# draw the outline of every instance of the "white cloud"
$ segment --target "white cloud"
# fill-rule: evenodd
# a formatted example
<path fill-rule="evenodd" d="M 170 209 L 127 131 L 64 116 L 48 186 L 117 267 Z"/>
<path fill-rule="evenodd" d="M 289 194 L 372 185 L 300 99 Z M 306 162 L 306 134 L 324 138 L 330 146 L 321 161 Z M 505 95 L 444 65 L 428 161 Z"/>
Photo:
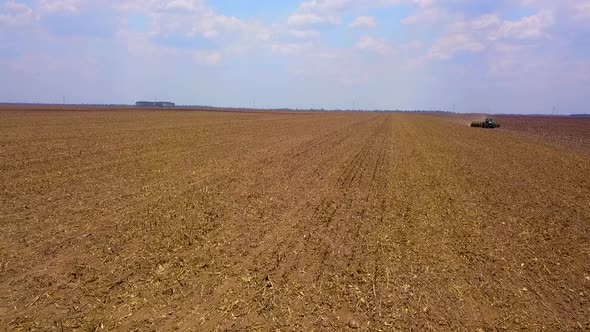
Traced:
<path fill-rule="evenodd" d="M 310 13 L 297 13 L 292 15 L 288 19 L 288 24 L 292 26 L 317 26 L 332 25 L 336 25 L 340 24 L 340 20 L 334 16 L 330 15 L 322 15 Z"/>
<path fill-rule="evenodd" d="M 579 21 L 590 21 L 590 1 L 585 1 L 587 2 L 580 2 L 576 4 L 574 18 Z"/>
<path fill-rule="evenodd" d="M 480 40 L 489 39 L 490 34 L 497 32 L 503 23 L 497 15 L 493 14 L 487 14 L 482 16 L 476 17 L 469 20 L 460 20 L 452 23 L 447 26 L 447 30 L 448 34 L 468 34 L 475 37 Z"/>
<path fill-rule="evenodd" d="M 484 49 L 484 45 L 467 34 L 458 33 L 444 36 L 437 41 L 430 50 L 429 55 L 430 58 L 445 60 L 450 58 L 456 54 L 464 52 L 470 52 L 474 53 L 482 51 Z"/>
<path fill-rule="evenodd" d="M 272 52 L 276 54 L 290 56 L 299 55 L 303 53 L 303 51 L 309 48 L 309 44 L 305 43 L 276 43 L 271 46 L 271 48 Z"/>
<path fill-rule="evenodd" d="M 549 36 L 547 31 L 554 22 L 553 14 L 549 11 L 542 11 L 535 15 L 523 18 L 517 21 L 502 21 L 501 18 L 494 14 L 487 14 L 467 20 L 462 20 L 452 23 L 447 26 L 447 30 L 434 44 L 429 51 L 428 58 L 432 59 L 447 60 L 458 54 L 467 52 L 474 53 L 480 52 L 487 48 L 493 47 L 502 40 L 533 40 Z"/>
<path fill-rule="evenodd" d="M 355 1 L 349 0 L 310 0 L 302 3 L 301 10 L 308 11 L 328 11 L 341 10 L 345 8 Z"/>
<path fill-rule="evenodd" d="M 488 65 L 489 74 L 495 76 L 513 76 L 525 72 L 529 72 L 532 64 L 532 52 L 529 47 L 518 45 L 514 45 L 499 42 L 491 50 L 493 55 Z"/>
<path fill-rule="evenodd" d="M 399 49 L 405 52 L 411 52 L 419 50 L 423 48 L 424 46 L 423 42 L 416 40 L 399 45 Z"/>
<path fill-rule="evenodd" d="M 448 19 L 450 15 L 447 12 L 447 11 L 441 8 L 426 8 L 422 9 L 419 9 L 416 13 L 401 20 L 401 23 L 407 25 L 423 24 L 430 25 L 442 22 Z"/>
<path fill-rule="evenodd" d="M 467 52 L 476 53 L 481 51 L 486 48 L 486 44 L 489 43 L 489 34 L 499 28 L 503 22 L 494 14 L 487 14 L 467 20 L 463 20 L 455 21 L 447 25 L 446 31 L 434 44 L 430 49 L 427 58 L 431 59 L 446 60 L 452 58 L 454 55 Z"/>
<path fill-rule="evenodd" d="M 482 30 L 487 29 L 494 28 L 498 27 L 501 23 L 500 19 L 497 15 L 493 14 L 488 14 L 476 18 L 470 21 L 469 26 L 471 29 L 478 30 Z"/>
<path fill-rule="evenodd" d="M 171 0 L 160 5 L 162 9 L 166 10 L 184 12 L 192 12 L 203 9 L 202 1 L 198 0 Z"/>
<path fill-rule="evenodd" d="M 138 13 L 142 14 L 149 18 L 150 22 L 152 36 L 163 36 L 165 37 L 177 35 L 189 37 L 199 36 L 208 39 L 216 39 L 221 37 L 227 33 L 251 33 L 260 40 L 268 39 L 270 36 L 268 32 L 261 31 L 258 24 L 245 22 L 238 18 L 233 16 L 229 16 L 218 13 L 206 4 L 204 0 L 147 0 L 142 1 L 138 0 L 126 0 L 114 4 L 114 8 L 123 15 Z"/>
<path fill-rule="evenodd" d="M 491 54 L 490 61 L 488 65 L 488 75 L 493 78 L 510 80 L 512 82 L 524 82 L 526 85 L 554 81 L 562 85 L 573 84 L 590 80 L 590 62 L 586 59 L 574 59 L 576 58 L 565 59 L 548 54 L 540 55 L 536 52 L 536 48 L 530 45 L 524 45 L 510 44 L 503 42 L 499 42 L 490 50 Z"/>
<path fill-rule="evenodd" d="M 165 11 L 156 12 L 158 15 L 151 15 L 153 24 L 157 27 L 157 33 L 161 35 L 182 35 L 191 37 L 196 36 L 200 36 L 209 39 L 215 39 L 228 32 L 234 32 L 246 29 L 246 24 L 238 18 L 229 16 L 221 15 L 208 8 L 195 5 L 190 1 L 191 5 L 182 3 L 175 4 L 177 10 L 182 9 L 186 11 L 173 11 L 169 12 Z"/>
<path fill-rule="evenodd" d="M 289 29 L 288 34 L 296 38 L 301 39 L 314 39 L 320 37 L 320 32 L 316 30 L 309 30 Z"/>
<path fill-rule="evenodd" d="M 359 40 L 357 44 L 357 48 L 361 50 L 367 50 L 372 51 L 378 53 L 382 55 L 390 55 L 394 53 L 394 48 L 390 45 L 383 39 L 377 38 L 370 36 L 364 36 Z"/>
<path fill-rule="evenodd" d="M 300 11 L 317 12 L 334 12 L 354 9 L 357 8 L 378 8 L 389 7 L 404 4 L 412 4 L 421 7 L 432 6 L 435 0 L 306 0 L 300 6 Z M 454 2 L 458 0 L 450 0 Z"/>
<path fill-rule="evenodd" d="M 357 9 L 369 10 L 377 8 L 389 7 L 406 3 L 417 3 L 421 0 L 331 0 L 308 0 L 302 2 L 296 11 L 288 18 L 288 25 L 338 25 L 341 21 L 340 17 L 345 11 L 352 12 Z M 374 17 L 368 16 L 361 16 L 348 26 L 352 28 L 376 27 L 376 21 Z"/>
<path fill-rule="evenodd" d="M 262 41 L 268 41 L 272 39 L 273 37 L 273 33 L 270 31 L 264 28 L 259 28 L 261 29 L 255 29 L 258 31 L 255 31 L 255 40 Z"/>
<path fill-rule="evenodd" d="M 548 11 L 542 11 L 535 15 L 527 17 L 515 22 L 509 21 L 505 21 L 502 25 L 499 30 L 491 34 L 491 39 L 500 39 L 504 38 L 513 39 L 536 39 L 546 37 L 548 37 L 547 29 L 554 24 L 555 20 L 552 12 Z"/>
<path fill-rule="evenodd" d="M 23 4 L 13 1 L 8 1 L 0 6 L 0 25 L 13 25 L 17 26 L 30 24 L 36 21 L 38 17 L 31 8 Z"/>
<path fill-rule="evenodd" d="M 351 28 L 373 28 L 377 25 L 375 17 L 367 16 L 359 16 L 348 26 Z"/>
<path fill-rule="evenodd" d="M 206 38 L 214 38 L 218 36 L 220 31 L 227 31 L 238 30 L 243 27 L 243 22 L 235 17 L 230 17 L 216 14 L 212 12 L 208 12 L 204 15 L 200 15 L 200 21 L 192 28 L 194 29 L 202 34 Z"/>
<path fill-rule="evenodd" d="M 211 52 L 195 51 L 193 55 L 193 58 L 197 64 L 206 65 L 215 65 L 220 63 L 222 59 L 222 56 L 220 52 L 216 52 L 216 51 Z"/>
<path fill-rule="evenodd" d="M 78 13 L 80 9 L 80 1 L 76 0 L 42 0 L 40 4 L 40 8 L 43 13 L 53 14 L 58 13 Z"/>

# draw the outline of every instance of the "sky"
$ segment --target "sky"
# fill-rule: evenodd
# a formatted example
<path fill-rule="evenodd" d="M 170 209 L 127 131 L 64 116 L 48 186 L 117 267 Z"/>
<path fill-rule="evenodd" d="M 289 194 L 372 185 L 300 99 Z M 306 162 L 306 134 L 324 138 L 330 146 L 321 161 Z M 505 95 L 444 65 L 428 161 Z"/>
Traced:
<path fill-rule="evenodd" d="M 131 104 L 138 100 L 168 100 L 178 104 L 238 107 L 321 109 L 435 109 L 462 112 L 505 113 L 590 113 L 590 0 L 255 0 L 0 0 L 0 102 L 62 103 L 65 96 L 66 103 L 114 103 Z"/>

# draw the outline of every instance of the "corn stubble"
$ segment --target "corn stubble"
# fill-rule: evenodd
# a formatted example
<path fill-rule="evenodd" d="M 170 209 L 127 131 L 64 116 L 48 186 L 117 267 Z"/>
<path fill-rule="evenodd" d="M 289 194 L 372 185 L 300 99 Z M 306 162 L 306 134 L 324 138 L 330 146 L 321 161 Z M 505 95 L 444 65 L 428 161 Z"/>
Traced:
<path fill-rule="evenodd" d="M 298 331 L 327 330 L 561 330 L 590 329 L 590 222 L 590 155 L 556 147 L 500 131 L 477 130 L 440 118 L 407 114 L 309 113 L 155 112 L 141 111 L 110 112 L 28 111 L 1 111 L 1 148 L 0 330 L 53 330 L 166 331 L 265 330 Z"/>

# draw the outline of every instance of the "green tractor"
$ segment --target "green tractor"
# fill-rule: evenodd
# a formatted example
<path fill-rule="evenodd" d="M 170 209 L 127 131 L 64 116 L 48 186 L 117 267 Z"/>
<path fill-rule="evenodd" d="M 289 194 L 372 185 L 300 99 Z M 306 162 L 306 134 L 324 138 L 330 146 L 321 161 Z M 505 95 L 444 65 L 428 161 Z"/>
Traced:
<path fill-rule="evenodd" d="M 500 124 L 494 122 L 492 118 L 486 118 L 486 120 L 482 122 L 476 121 L 471 123 L 471 127 L 486 128 L 491 128 L 491 129 L 500 127 Z"/>

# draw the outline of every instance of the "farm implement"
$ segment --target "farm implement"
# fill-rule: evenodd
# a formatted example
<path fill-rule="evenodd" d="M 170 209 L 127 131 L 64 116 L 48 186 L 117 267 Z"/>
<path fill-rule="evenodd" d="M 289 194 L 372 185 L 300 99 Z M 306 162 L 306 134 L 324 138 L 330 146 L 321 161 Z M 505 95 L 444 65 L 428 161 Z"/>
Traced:
<path fill-rule="evenodd" d="M 485 121 L 481 122 L 479 121 L 475 121 L 471 123 L 471 127 L 485 128 L 489 128 L 491 129 L 500 127 L 500 124 L 494 122 L 492 118 L 486 118 Z"/>

